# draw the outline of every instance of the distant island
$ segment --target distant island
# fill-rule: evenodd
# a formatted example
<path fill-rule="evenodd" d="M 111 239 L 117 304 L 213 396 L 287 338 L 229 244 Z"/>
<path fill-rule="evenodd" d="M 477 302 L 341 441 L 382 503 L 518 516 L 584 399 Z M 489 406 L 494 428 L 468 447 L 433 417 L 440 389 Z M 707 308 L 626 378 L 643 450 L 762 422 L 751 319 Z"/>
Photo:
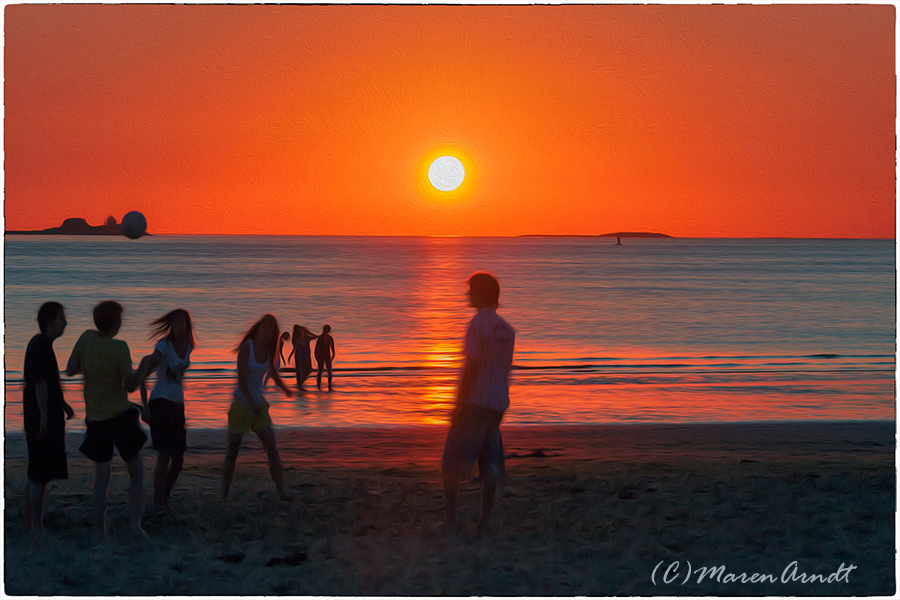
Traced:
<path fill-rule="evenodd" d="M 596 237 L 619 237 L 642 238 L 669 238 L 673 237 L 667 234 L 650 232 L 616 232 L 612 233 L 601 234 Z"/>
<path fill-rule="evenodd" d="M 35 231 L 6 231 L 6 234 L 25 235 L 110 235 L 123 236 L 122 225 L 115 222 L 114 218 L 110 217 L 105 224 L 97 226 L 91 226 L 82 218 L 69 218 L 64 220 L 61 226 Z"/>
<path fill-rule="evenodd" d="M 650 232 L 615 232 L 613 233 L 609 233 L 593 235 L 577 235 L 555 234 L 528 234 L 517 236 L 518 237 L 584 237 L 588 238 L 601 237 L 619 237 L 642 238 L 670 238 L 674 237 L 667 234 Z"/>

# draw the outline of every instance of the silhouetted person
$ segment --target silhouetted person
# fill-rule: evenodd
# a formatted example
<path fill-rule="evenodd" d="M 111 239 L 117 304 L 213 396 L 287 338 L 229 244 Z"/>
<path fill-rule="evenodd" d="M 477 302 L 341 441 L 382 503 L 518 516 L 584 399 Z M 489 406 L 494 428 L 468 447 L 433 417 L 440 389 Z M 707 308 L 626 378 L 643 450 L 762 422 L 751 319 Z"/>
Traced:
<path fill-rule="evenodd" d="M 323 370 L 327 370 L 328 386 L 328 390 L 332 391 L 333 364 L 333 360 L 336 355 L 335 345 L 333 337 L 329 333 L 331 330 L 331 326 L 327 324 L 323 326 L 323 331 L 318 337 L 315 348 L 315 357 L 318 365 L 317 384 L 317 388 L 321 390 L 321 385 Z"/>
<path fill-rule="evenodd" d="M 279 376 L 276 361 L 279 327 L 276 318 L 267 313 L 246 332 L 237 348 L 237 369 L 238 383 L 228 415 L 228 440 L 223 475 L 223 500 L 227 501 L 235 469 L 236 461 L 243 435 L 249 431 L 255 431 L 267 453 L 271 474 L 280 498 L 284 500 L 289 499 L 283 485 L 283 470 L 269 413 L 269 405 L 262 394 L 267 379 L 271 378 L 288 397 L 292 395 Z"/>
<path fill-rule="evenodd" d="M 107 493 L 110 476 L 110 463 L 115 445 L 126 464 L 130 479 L 130 518 L 131 532 L 136 541 L 142 542 L 146 537 L 141 527 L 143 484 L 143 467 L 139 453 L 147 438 L 138 421 L 139 410 L 128 401 L 128 393 L 139 385 L 142 375 L 139 371 L 133 371 L 130 350 L 124 341 L 113 339 L 121 328 L 123 308 L 117 302 L 105 301 L 94 307 L 93 317 L 97 330 L 86 330 L 75 344 L 67 366 L 67 375 L 72 376 L 80 372 L 84 372 L 84 389 L 86 433 L 79 450 L 96 464 L 95 475 L 96 523 L 102 536 L 106 536 L 106 515 Z"/>
<path fill-rule="evenodd" d="M 305 327 L 294 324 L 292 334 L 292 343 L 293 347 L 288 358 L 289 361 L 293 355 L 295 365 L 297 385 L 300 391 L 304 391 L 303 384 L 312 371 L 312 362 L 309 344 L 311 340 L 319 338 Z"/>
<path fill-rule="evenodd" d="M 139 370 L 142 374 L 141 397 L 146 411 L 145 420 L 149 423 L 153 443 L 159 455 L 154 473 L 154 503 L 158 510 L 169 511 L 168 498 L 182 469 L 186 447 L 185 407 L 182 380 L 185 372 L 190 364 L 190 355 L 195 346 L 195 338 L 190 314 L 186 310 L 176 309 L 151 322 L 151 339 L 158 340 L 153 352 L 142 360 Z M 155 370 L 157 374 L 157 380 L 147 403 L 146 396 L 146 375 Z"/>
<path fill-rule="evenodd" d="M 75 415 L 73 409 L 65 402 L 60 384 L 60 374 L 57 360 L 52 343 L 63 334 L 67 324 L 63 306 L 55 301 L 41 305 L 37 316 L 40 332 L 31 339 L 27 347 L 24 359 L 24 378 L 23 407 L 28 459 L 26 488 L 25 521 L 27 529 L 43 530 L 46 485 L 53 479 L 68 479 L 65 441 L 65 420 Z"/>
<path fill-rule="evenodd" d="M 487 529 L 499 477 L 505 473 L 504 452 L 499 427 L 505 411 L 509 407 L 508 374 L 511 367 L 515 337 L 514 330 L 496 313 L 499 297 L 499 284 L 491 274 L 477 272 L 468 279 L 470 304 L 479 311 L 469 323 L 464 346 L 464 364 L 457 396 L 457 405 L 453 415 L 445 444 L 442 462 L 442 474 L 448 533 L 455 532 L 458 479 L 471 477 L 474 465 L 477 459 L 482 485 L 482 508 L 478 528 L 479 535 Z"/>

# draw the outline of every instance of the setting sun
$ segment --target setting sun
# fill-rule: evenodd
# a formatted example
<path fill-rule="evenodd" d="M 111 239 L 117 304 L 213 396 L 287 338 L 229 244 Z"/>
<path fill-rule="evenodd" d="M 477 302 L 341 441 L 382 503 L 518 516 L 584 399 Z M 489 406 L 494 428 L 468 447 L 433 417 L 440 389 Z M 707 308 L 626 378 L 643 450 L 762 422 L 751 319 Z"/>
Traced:
<path fill-rule="evenodd" d="M 470 197 L 474 189 L 475 171 L 475 164 L 469 155 L 455 146 L 443 145 L 430 150 L 419 164 L 416 176 L 418 194 L 422 199 L 435 203 L 454 203 Z"/>
<path fill-rule="evenodd" d="M 437 189 L 444 192 L 456 190 L 463 181 L 465 177 L 465 170 L 461 162 L 453 156 L 441 156 L 432 163 L 429 169 L 428 175 L 430 183 Z"/>

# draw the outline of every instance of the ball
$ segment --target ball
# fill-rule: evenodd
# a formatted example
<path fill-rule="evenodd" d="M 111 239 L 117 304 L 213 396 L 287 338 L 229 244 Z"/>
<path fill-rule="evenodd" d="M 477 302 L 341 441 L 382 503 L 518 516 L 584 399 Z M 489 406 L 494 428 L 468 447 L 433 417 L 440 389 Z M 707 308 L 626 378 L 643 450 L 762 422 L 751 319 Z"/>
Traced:
<path fill-rule="evenodd" d="M 147 225 L 147 221 L 143 214 L 137 211 L 131 211 L 124 216 L 121 223 L 121 229 L 124 235 L 132 239 L 136 239 L 142 236 L 146 233 Z"/>

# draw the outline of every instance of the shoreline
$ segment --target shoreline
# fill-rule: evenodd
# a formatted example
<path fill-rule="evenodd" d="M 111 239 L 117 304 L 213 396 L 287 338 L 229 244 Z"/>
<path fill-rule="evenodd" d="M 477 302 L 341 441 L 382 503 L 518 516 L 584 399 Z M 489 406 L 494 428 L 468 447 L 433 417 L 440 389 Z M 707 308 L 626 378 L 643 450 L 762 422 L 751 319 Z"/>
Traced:
<path fill-rule="evenodd" d="M 894 421 L 796 421 L 697 423 L 625 423 L 574 425 L 500 425 L 507 461 L 570 463 L 606 463 L 620 461 L 655 462 L 684 462 L 685 458 L 724 464 L 734 460 L 764 462 L 771 464 L 849 457 L 863 449 L 870 458 L 874 449 L 892 443 L 897 429 Z M 338 468 L 352 466 L 366 468 L 403 465 L 438 469 L 448 425 L 431 425 L 384 427 L 278 427 L 274 428 L 283 461 L 306 467 L 327 464 Z M 226 435 L 223 429 L 187 428 L 188 446 L 184 461 L 209 462 L 224 457 Z M 26 459 L 24 432 L 7 432 L 4 447 L 5 461 Z M 68 460 L 87 460 L 77 451 L 84 432 L 67 431 Z M 262 447 L 252 432 L 244 436 L 242 448 L 254 453 Z M 141 422 L 149 438 L 141 452 L 146 457 L 155 457 L 148 426 Z M 888 453 L 878 455 L 893 465 L 894 450 L 891 445 Z"/>
<path fill-rule="evenodd" d="M 892 595 L 896 588 L 894 563 L 896 487 L 894 421 L 820 422 L 503 427 L 507 474 L 501 482 L 489 535 L 474 538 L 480 494 L 476 482 L 461 485 L 459 531 L 448 539 L 442 534 L 443 508 L 439 468 L 446 427 L 275 429 L 291 502 L 277 500 L 263 449 L 255 435 L 244 436 L 232 497 L 226 504 L 219 497 L 225 430 L 189 430 L 184 469 L 172 493 L 173 518 L 145 511 L 146 549 L 134 550 L 128 535 L 128 480 L 120 458 L 113 458 L 108 521 L 111 538 L 98 544 L 91 538 L 93 464 L 77 451 L 78 435 L 68 435 L 69 479 L 49 485 L 47 534 L 31 537 L 20 527 L 25 465 L 24 435 L 7 434 L 5 444 L 5 581 L 7 594 L 114 595 L 452 595 L 590 596 L 595 595 Z M 696 568 L 724 566 L 726 574 L 779 573 L 796 560 L 798 579 L 763 583 L 695 577 L 684 584 L 653 581 L 654 569 L 688 561 Z M 145 499 L 150 500 L 155 453 L 147 444 L 142 452 Z M 826 581 L 842 564 L 853 573 Z M 799 574 L 823 574 L 823 580 L 801 581 Z"/>

